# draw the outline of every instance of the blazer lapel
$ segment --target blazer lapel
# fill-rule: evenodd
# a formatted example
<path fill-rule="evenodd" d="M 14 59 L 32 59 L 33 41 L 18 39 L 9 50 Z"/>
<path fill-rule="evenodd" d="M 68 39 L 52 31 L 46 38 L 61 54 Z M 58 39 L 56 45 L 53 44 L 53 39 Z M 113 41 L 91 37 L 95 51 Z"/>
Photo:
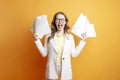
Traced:
<path fill-rule="evenodd" d="M 57 46 L 56 45 L 55 38 L 54 38 L 50 40 L 50 42 L 52 45 L 55 51 L 58 53 Z"/>
<path fill-rule="evenodd" d="M 66 33 L 65 36 L 64 44 L 63 49 L 63 54 L 64 52 L 66 49 L 65 49 L 68 45 L 68 41 L 70 38 L 69 34 Z"/>

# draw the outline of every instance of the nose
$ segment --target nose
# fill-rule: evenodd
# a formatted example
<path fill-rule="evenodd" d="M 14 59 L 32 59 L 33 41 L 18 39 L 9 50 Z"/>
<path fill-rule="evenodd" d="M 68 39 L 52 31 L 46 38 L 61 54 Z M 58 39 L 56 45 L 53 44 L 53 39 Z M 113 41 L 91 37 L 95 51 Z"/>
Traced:
<path fill-rule="evenodd" d="M 63 22 L 61 21 L 63 20 L 59 19 L 59 23 Z"/>

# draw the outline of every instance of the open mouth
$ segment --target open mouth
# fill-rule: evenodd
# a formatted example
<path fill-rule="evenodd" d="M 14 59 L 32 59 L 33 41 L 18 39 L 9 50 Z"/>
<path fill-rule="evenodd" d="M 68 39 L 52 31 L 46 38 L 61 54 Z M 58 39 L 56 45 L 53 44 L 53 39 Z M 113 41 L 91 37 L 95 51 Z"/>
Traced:
<path fill-rule="evenodd" d="M 58 24 L 58 27 L 62 27 L 64 25 L 62 24 Z"/>

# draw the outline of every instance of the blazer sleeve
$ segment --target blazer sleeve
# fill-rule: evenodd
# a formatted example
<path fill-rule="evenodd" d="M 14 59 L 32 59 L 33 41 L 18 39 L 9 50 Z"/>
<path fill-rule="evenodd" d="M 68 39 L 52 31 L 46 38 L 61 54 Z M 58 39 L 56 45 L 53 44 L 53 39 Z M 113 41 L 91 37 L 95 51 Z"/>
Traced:
<path fill-rule="evenodd" d="M 43 46 L 40 40 L 41 39 L 39 39 L 35 41 L 34 42 L 41 55 L 44 57 L 46 57 L 48 52 L 47 42 L 47 38 L 46 36 L 44 43 L 44 48 Z"/>
<path fill-rule="evenodd" d="M 86 42 L 87 41 L 82 40 L 81 39 L 79 43 L 75 48 L 75 44 L 73 36 L 72 37 L 72 53 L 71 51 L 72 57 L 77 57 L 81 52 L 85 46 Z"/>

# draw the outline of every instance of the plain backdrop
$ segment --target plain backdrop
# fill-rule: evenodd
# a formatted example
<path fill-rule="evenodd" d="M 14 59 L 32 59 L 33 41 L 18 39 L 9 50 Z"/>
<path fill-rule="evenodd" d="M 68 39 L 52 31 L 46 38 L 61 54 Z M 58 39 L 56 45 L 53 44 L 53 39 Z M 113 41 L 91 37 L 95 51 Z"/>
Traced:
<path fill-rule="evenodd" d="M 120 0 L 0 0 L 0 80 L 45 80 L 45 73 L 47 58 L 43 58 L 39 53 L 34 43 L 34 38 L 31 32 L 30 31 L 31 26 L 32 28 L 33 22 L 35 17 L 43 14 L 48 15 L 48 20 L 50 25 L 55 12 L 61 11 L 65 12 L 69 20 L 70 30 L 69 29 L 70 34 L 71 32 L 72 27 L 80 14 L 81 13 L 86 14 L 90 22 L 94 24 L 97 36 L 94 38 L 89 38 L 87 39 L 87 43 L 85 47 L 81 53 L 77 58 L 72 58 L 73 78 L 73 80 L 120 80 Z M 74 35 L 76 45 L 78 44 L 80 39 L 76 36 Z M 44 39 L 43 37 L 42 41 L 43 43 Z"/>

